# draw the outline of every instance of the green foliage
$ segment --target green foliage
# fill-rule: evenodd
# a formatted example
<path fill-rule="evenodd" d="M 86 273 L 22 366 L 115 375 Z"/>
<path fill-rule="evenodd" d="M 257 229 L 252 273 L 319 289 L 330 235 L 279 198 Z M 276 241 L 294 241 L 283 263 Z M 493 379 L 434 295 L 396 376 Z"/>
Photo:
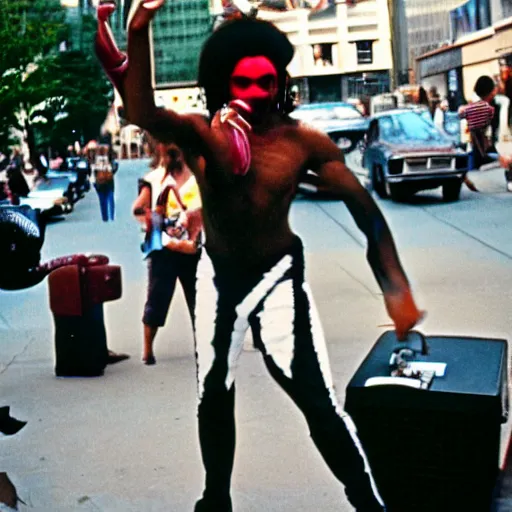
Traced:
<path fill-rule="evenodd" d="M 38 55 L 48 53 L 60 40 L 65 39 L 68 28 L 65 24 L 65 11 L 58 0 L 0 0 L 0 64 L 0 75 L 10 68 L 25 69 Z"/>
<path fill-rule="evenodd" d="M 38 115 L 46 118 L 47 122 L 38 127 L 40 134 L 39 144 L 50 145 L 61 150 L 74 141 L 79 140 L 83 143 L 93 138 L 97 138 L 100 127 L 104 120 L 109 107 L 113 99 L 113 91 L 96 58 L 93 54 L 86 54 L 78 51 L 64 52 L 56 60 L 55 65 L 60 84 L 54 88 L 55 101 L 46 103 L 44 107 L 34 113 L 34 117 Z M 54 122 L 55 116 L 59 113 L 64 113 L 68 115 Z M 67 101 L 59 101 L 60 97 Z"/>
<path fill-rule="evenodd" d="M 112 89 L 97 61 L 92 48 L 96 24 L 94 16 L 84 15 L 79 21 L 79 26 L 66 24 L 66 13 L 59 0 L 0 0 L 0 147 L 5 147 L 9 140 L 11 126 L 27 130 L 31 153 L 36 145 L 51 146 L 60 150 L 76 140 L 86 141 L 96 137 L 112 100 Z M 71 41 L 71 34 L 76 34 L 78 29 L 80 44 L 73 46 L 71 51 L 59 52 L 59 44 L 63 41 Z M 29 116 L 19 116 L 24 112 Z"/>

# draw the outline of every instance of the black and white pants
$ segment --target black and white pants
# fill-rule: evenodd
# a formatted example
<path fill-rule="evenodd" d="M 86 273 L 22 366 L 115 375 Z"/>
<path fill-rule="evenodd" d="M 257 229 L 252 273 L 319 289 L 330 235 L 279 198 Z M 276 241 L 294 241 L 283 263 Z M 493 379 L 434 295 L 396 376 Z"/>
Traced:
<path fill-rule="evenodd" d="M 312 439 L 335 476 L 345 485 L 347 497 L 357 511 L 366 512 L 384 510 L 352 419 L 337 405 L 323 332 L 310 289 L 304 279 L 304 260 L 302 243 L 297 237 L 292 248 L 277 260 L 250 274 L 237 272 L 228 262 L 209 257 L 204 250 L 198 268 L 195 333 L 199 404 L 198 412 L 200 444 L 206 473 L 205 493 L 196 510 L 231 511 L 230 484 L 235 449 L 234 386 L 236 366 L 242 350 L 247 329 L 252 328 L 255 345 L 262 353 L 269 372 L 303 412 L 309 427 Z"/>

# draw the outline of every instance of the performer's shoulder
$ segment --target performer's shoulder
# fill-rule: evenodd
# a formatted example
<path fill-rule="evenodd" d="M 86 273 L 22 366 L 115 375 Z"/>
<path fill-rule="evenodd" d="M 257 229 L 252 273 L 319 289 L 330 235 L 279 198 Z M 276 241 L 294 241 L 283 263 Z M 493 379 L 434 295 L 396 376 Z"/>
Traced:
<path fill-rule="evenodd" d="M 182 114 L 182 117 L 192 124 L 196 126 L 200 126 L 209 127 L 211 120 L 209 113 L 197 113 L 193 112 L 195 113 L 190 113 Z"/>

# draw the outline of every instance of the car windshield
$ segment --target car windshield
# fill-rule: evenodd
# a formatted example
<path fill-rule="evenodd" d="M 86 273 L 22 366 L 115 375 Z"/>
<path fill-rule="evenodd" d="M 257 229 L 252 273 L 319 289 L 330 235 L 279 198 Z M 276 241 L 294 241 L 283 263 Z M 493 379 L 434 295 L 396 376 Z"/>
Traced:
<path fill-rule="evenodd" d="M 352 106 L 346 105 L 340 105 L 338 106 L 330 106 L 298 108 L 289 115 L 294 118 L 305 122 L 324 121 L 352 119 L 360 119 L 362 116 L 360 112 Z"/>
<path fill-rule="evenodd" d="M 400 114 L 392 116 L 388 116 L 381 118 L 379 122 L 380 134 L 381 139 L 396 142 L 397 139 L 406 141 L 427 142 L 441 142 L 446 141 L 446 137 L 437 129 L 433 123 L 422 117 L 422 115 L 414 112 L 405 112 Z"/>

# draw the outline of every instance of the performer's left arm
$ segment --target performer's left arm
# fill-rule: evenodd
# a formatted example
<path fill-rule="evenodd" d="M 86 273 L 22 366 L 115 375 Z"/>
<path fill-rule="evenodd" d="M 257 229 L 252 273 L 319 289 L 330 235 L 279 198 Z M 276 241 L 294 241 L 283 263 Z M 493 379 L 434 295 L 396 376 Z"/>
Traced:
<path fill-rule="evenodd" d="M 403 340 L 409 332 L 424 314 L 418 310 L 412 295 L 410 285 L 399 258 L 395 243 L 387 223 L 381 211 L 371 196 L 348 167 L 346 166 L 343 153 L 326 135 L 308 130 L 307 137 L 310 156 L 308 168 L 318 174 L 321 187 L 344 202 L 359 228 L 367 237 L 367 258 L 376 279 L 383 293 L 388 313 L 395 324 L 398 338 Z"/>

